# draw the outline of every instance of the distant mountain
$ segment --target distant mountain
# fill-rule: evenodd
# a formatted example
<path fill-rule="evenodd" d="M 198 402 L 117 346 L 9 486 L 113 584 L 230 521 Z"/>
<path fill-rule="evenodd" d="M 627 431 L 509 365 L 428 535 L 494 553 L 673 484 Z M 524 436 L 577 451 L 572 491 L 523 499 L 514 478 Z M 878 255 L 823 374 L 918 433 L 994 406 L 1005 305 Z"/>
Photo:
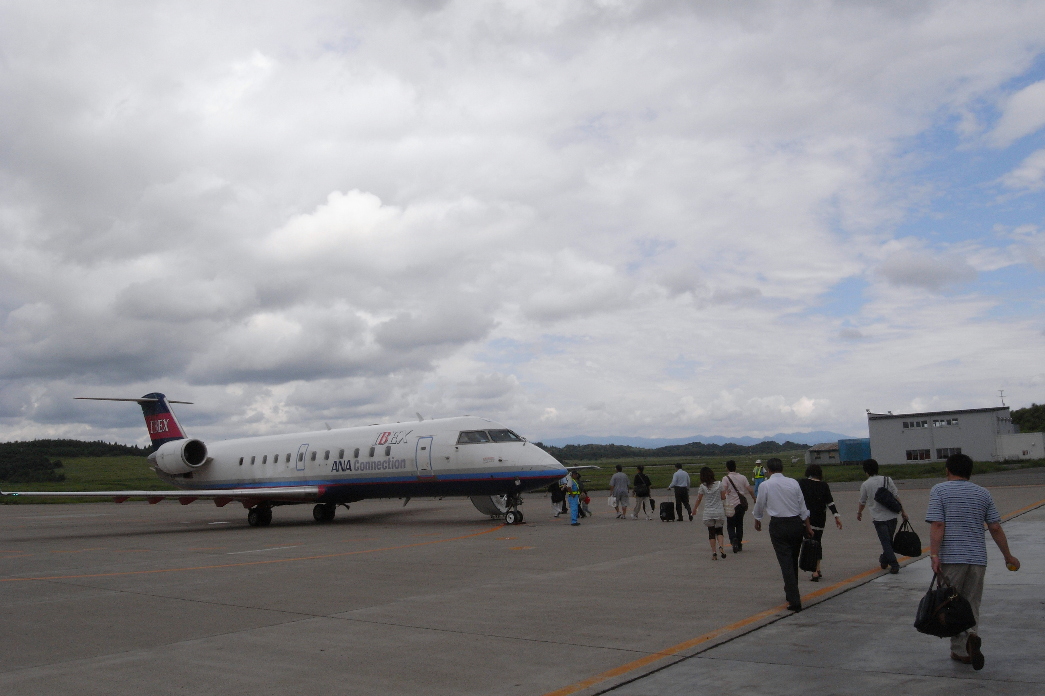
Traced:
<path fill-rule="evenodd" d="M 832 442 L 842 439 L 852 439 L 853 436 L 827 431 L 812 431 L 808 432 L 781 433 L 761 438 L 747 436 L 733 437 L 697 435 L 681 438 L 650 438 L 619 436 L 595 437 L 581 435 L 561 438 L 549 438 L 541 440 L 544 444 L 555 447 L 563 447 L 567 445 L 602 444 L 613 444 L 652 449 L 666 446 L 688 444 L 694 442 L 722 445 L 728 443 L 749 446 L 768 441 L 782 443 L 788 441 L 810 445 L 826 442 Z"/>

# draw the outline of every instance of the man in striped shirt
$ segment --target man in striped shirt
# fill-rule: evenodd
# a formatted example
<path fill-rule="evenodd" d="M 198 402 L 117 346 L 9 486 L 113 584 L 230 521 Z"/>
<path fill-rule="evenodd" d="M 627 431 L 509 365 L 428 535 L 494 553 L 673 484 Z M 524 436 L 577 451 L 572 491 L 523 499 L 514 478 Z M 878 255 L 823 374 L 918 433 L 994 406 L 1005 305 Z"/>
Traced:
<path fill-rule="evenodd" d="M 931 491 L 925 520 L 931 524 L 930 539 L 930 552 L 932 568 L 970 602 L 974 617 L 978 620 L 987 560 L 984 523 L 1004 557 L 1007 565 L 1013 570 L 1020 568 L 1019 560 L 1010 554 L 1006 536 L 1001 526 L 1001 518 L 988 491 L 970 481 L 973 465 L 972 458 L 963 454 L 954 454 L 946 460 L 947 481 L 934 486 Z M 981 642 L 975 627 L 951 639 L 951 658 L 979 670 L 984 666 L 984 656 L 980 650 Z"/>

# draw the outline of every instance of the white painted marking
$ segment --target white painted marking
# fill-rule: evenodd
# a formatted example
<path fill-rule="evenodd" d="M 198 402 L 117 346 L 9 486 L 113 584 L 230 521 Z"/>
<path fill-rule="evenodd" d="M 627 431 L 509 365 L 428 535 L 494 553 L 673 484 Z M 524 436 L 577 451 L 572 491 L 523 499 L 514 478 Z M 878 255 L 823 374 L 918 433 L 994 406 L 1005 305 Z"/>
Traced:
<path fill-rule="evenodd" d="M 225 521 L 218 521 L 216 522 L 209 522 L 208 525 L 220 525 L 229 524 L 229 522 Z"/>
<path fill-rule="evenodd" d="M 283 549 L 296 548 L 297 544 L 293 546 L 274 547 L 262 549 L 245 551 L 235 552 L 228 552 L 227 555 L 232 555 L 254 553 L 264 552 Z"/>

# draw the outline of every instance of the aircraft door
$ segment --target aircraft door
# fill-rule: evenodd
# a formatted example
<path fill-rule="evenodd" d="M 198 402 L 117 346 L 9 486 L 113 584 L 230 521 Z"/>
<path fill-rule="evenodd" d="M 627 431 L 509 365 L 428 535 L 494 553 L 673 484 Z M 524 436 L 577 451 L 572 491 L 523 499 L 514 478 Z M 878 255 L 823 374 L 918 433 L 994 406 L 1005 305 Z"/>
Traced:
<path fill-rule="evenodd" d="M 418 437 L 416 445 L 415 458 L 418 475 L 422 477 L 430 477 L 434 475 L 432 463 L 432 450 L 434 437 L 429 436 L 427 437 Z"/>
<path fill-rule="evenodd" d="M 296 471 L 304 471 L 306 466 L 306 458 L 309 447 L 309 444 L 303 444 L 299 446 L 296 459 Z"/>

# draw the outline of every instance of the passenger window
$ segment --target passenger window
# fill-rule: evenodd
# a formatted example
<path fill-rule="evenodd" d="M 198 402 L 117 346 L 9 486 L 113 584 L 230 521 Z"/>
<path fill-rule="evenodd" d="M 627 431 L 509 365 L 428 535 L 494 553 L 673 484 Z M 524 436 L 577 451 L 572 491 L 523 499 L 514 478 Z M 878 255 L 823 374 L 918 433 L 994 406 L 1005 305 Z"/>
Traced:
<path fill-rule="evenodd" d="M 242 466 L 244 462 L 244 458 L 242 457 L 240 457 L 239 460 L 239 466 Z"/>
<path fill-rule="evenodd" d="M 496 430 L 491 430 L 487 432 L 493 442 L 520 442 L 522 439 L 512 431 L 505 429 L 500 429 Z"/>
<path fill-rule="evenodd" d="M 355 447 L 353 455 L 353 459 L 358 459 L 359 457 L 360 449 Z"/>
<path fill-rule="evenodd" d="M 485 431 L 463 431 L 459 434 L 458 443 L 456 444 L 464 444 L 485 443 L 491 440 Z"/>
<path fill-rule="evenodd" d="M 298 461 L 300 462 L 304 461 L 304 452 L 299 452 L 298 455 Z"/>
<path fill-rule="evenodd" d="M 344 459 L 345 450 L 343 448 L 339 450 L 338 459 L 340 460 Z"/>
<path fill-rule="evenodd" d="M 324 460 L 329 460 L 330 455 L 330 451 L 328 450 L 326 450 L 324 456 Z"/>
<path fill-rule="evenodd" d="M 286 456 L 286 463 L 289 463 L 291 460 L 291 453 L 287 453 Z"/>
<path fill-rule="evenodd" d="M 389 456 L 390 456 L 391 450 L 391 446 L 387 446 L 385 447 L 385 451 L 384 453 L 386 457 Z"/>
<path fill-rule="evenodd" d="M 274 455 L 273 456 L 273 463 L 277 465 L 280 459 L 280 455 L 278 454 Z"/>
<path fill-rule="evenodd" d="M 255 463 L 255 456 L 252 456 L 250 462 L 251 465 L 254 465 Z"/>
<path fill-rule="evenodd" d="M 268 458 L 266 454 L 263 458 L 262 464 L 267 464 L 267 460 Z"/>
<path fill-rule="evenodd" d="M 311 456 L 311 461 L 316 461 L 317 455 L 317 451 L 312 451 Z"/>
<path fill-rule="evenodd" d="M 370 447 L 369 452 L 369 457 L 371 458 L 373 457 L 375 452 L 375 448 L 374 447 Z"/>

